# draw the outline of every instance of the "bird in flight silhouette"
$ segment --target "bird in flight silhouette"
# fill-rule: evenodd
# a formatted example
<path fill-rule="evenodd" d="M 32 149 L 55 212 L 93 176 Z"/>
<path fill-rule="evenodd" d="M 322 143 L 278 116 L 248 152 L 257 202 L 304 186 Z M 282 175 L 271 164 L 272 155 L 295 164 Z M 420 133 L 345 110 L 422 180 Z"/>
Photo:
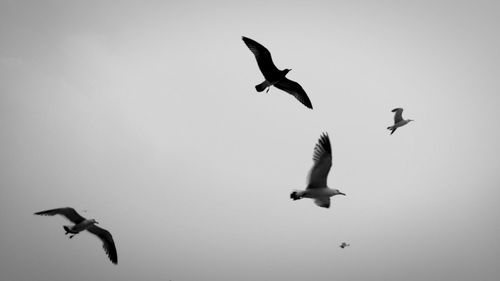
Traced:
<path fill-rule="evenodd" d="M 111 234 L 106 230 L 95 225 L 99 223 L 94 219 L 86 219 L 77 213 L 74 209 L 69 207 L 60 208 L 37 212 L 35 215 L 41 215 L 48 216 L 61 215 L 65 217 L 69 220 L 75 224 L 71 226 L 64 225 L 63 227 L 66 232 L 65 234 L 71 234 L 68 238 L 72 238 L 79 233 L 86 230 L 100 238 L 103 243 L 103 247 L 105 251 L 112 263 L 117 264 L 118 261 L 116 248 Z"/>
<path fill-rule="evenodd" d="M 343 241 L 339 247 L 343 249 L 351 245 L 344 242 Z"/>
<path fill-rule="evenodd" d="M 291 199 L 296 200 L 304 198 L 309 198 L 314 199 L 314 203 L 320 207 L 329 208 L 330 206 L 330 197 L 337 195 L 346 195 L 337 189 L 330 189 L 327 185 L 327 180 L 328 174 L 332 165 L 332 152 L 329 137 L 326 133 L 323 133 L 320 138 L 314 149 L 313 158 L 314 163 L 309 173 L 308 180 L 308 184 L 305 190 L 299 190 L 293 191 L 290 195 Z"/>
<path fill-rule="evenodd" d="M 392 126 L 387 127 L 388 130 L 391 130 L 391 136 L 395 131 L 396 129 L 405 125 L 414 120 L 410 119 L 403 119 L 402 115 L 403 109 L 404 108 L 396 108 L 391 111 L 394 112 L 395 112 L 394 121 L 394 125 Z"/>
<path fill-rule="evenodd" d="M 261 92 L 267 89 L 267 93 L 272 85 L 273 86 L 290 94 L 300 101 L 302 104 L 311 109 L 313 108 L 310 100 L 303 88 L 296 82 L 285 77 L 291 69 L 279 70 L 274 64 L 272 60 L 271 53 L 263 46 L 257 42 L 249 38 L 243 36 L 242 39 L 244 42 L 254 55 L 257 61 L 258 66 L 264 77 L 265 81 L 255 86 L 257 91 Z"/>

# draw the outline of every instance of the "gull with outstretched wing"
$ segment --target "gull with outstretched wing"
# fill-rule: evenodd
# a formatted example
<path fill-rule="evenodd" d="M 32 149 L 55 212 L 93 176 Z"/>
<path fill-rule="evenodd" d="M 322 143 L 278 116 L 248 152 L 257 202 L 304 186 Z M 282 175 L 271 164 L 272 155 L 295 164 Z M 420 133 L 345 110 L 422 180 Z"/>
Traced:
<path fill-rule="evenodd" d="M 304 89 L 297 82 L 290 80 L 285 77 L 291 69 L 279 70 L 274 64 L 272 60 L 271 54 L 267 48 L 252 39 L 245 37 L 241 38 L 254 55 L 257 61 L 258 66 L 264 77 L 265 81 L 255 86 L 257 91 L 261 92 L 267 89 L 267 93 L 272 85 L 273 86 L 288 93 L 293 96 L 308 108 L 313 109 L 312 104 Z"/>
<path fill-rule="evenodd" d="M 108 256 L 112 263 L 117 264 L 117 260 L 118 261 L 116 248 L 111 234 L 106 230 L 95 225 L 99 223 L 94 219 L 86 219 L 80 215 L 73 208 L 67 207 L 59 208 L 37 212 L 35 215 L 52 216 L 57 215 L 61 215 L 65 217 L 75 225 L 64 225 L 63 227 L 66 232 L 65 234 L 71 234 L 68 238 L 72 238 L 79 233 L 86 230 L 95 235 L 102 241 L 104 250 Z"/>
<path fill-rule="evenodd" d="M 404 108 L 396 108 L 391 111 L 395 113 L 394 120 L 394 125 L 392 126 L 387 127 L 388 130 L 391 130 L 391 136 L 395 131 L 396 129 L 405 125 L 414 120 L 410 119 L 403 119 L 402 115 L 403 109 Z"/>
<path fill-rule="evenodd" d="M 330 140 L 328 134 L 323 133 L 320 138 L 314 149 L 313 158 L 314 163 L 309 173 L 307 186 L 305 190 L 299 190 L 293 191 L 290 195 L 291 199 L 296 200 L 304 198 L 309 198 L 314 199 L 314 203 L 319 206 L 325 208 L 330 208 L 330 197 L 337 195 L 346 195 L 337 189 L 332 189 L 327 186 L 327 180 L 328 174 L 332 165 L 332 153 Z"/>

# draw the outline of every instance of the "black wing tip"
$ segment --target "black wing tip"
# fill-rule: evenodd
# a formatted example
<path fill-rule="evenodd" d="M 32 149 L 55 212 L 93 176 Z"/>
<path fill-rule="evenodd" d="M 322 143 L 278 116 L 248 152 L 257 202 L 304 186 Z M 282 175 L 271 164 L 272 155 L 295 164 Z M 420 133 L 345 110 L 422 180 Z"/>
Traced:
<path fill-rule="evenodd" d="M 254 40 L 244 36 L 241 37 L 243 41 L 247 46 L 251 44 L 253 44 L 253 42 L 256 42 Z"/>
<path fill-rule="evenodd" d="M 34 213 L 34 215 L 47 216 L 52 215 L 46 211 L 42 211 Z"/>
<path fill-rule="evenodd" d="M 118 259 L 117 255 L 116 246 L 115 247 L 114 243 L 113 241 L 111 245 L 109 245 L 110 248 L 108 253 L 108 251 L 105 247 L 105 249 L 111 262 L 116 265 L 118 264 Z"/>
<path fill-rule="evenodd" d="M 114 265 L 117 265 L 118 263 L 118 259 L 116 251 L 116 249 L 114 249 L 114 251 L 111 249 L 110 248 L 108 253 L 108 251 L 105 247 L 104 249 L 109 259 Z"/>
<path fill-rule="evenodd" d="M 39 215 L 46 216 L 53 215 L 52 212 L 60 208 L 55 208 L 57 209 L 53 209 L 45 210 L 34 213 L 34 215 Z"/>
<path fill-rule="evenodd" d="M 319 143 L 327 152 L 331 154 L 331 144 L 328 133 L 327 132 L 323 132 L 320 136 Z"/>
<path fill-rule="evenodd" d="M 329 142 L 329 137 L 328 132 L 322 132 L 320 136 L 320 140 L 323 140 L 329 143 L 330 141 Z"/>
<path fill-rule="evenodd" d="M 309 102 L 307 102 L 299 100 L 304 106 L 311 110 L 313 110 L 313 107 L 311 103 Z"/>
<path fill-rule="evenodd" d="M 68 209 L 72 210 L 76 212 L 76 210 L 74 208 L 70 207 L 59 207 L 61 208 L 57 208 L 46 210 L 40 211 L 33 214 L 36 215 L 55 215 L 51 212 L 67 209 Z"/>
<path fill-rule="evenodd" d="M 306 107 L 312 110 L 313 110 L 313 106 L 310 100 L 306 94 L 304 97 L 304 101 L 301 101 Z"/>

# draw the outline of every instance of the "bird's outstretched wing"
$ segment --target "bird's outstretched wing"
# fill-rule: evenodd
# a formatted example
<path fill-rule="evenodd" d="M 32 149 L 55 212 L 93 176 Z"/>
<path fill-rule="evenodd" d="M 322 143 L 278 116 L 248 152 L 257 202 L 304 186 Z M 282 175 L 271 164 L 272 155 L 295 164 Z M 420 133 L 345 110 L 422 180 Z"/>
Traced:
<path fill-rule="evenodd" d="M 280 71 L 278 69 L 274 64 L 272 60 L 271 54 L 268 49 L 263 46 L 257 42 L 249 38 L 243 36 L 242 39 L 244 42 L 254 55 L 257 61 L 259 68 L 264 76 L 265 77 L 271 76 Z"/>
<path fill-rule="evenodd" d="M 394 120 L 394 124 L 396 124 L 403 120 L 402 116 L 403 108 L 396 108 L 391 111 L 394 112 L 395 112 Z"/>
<path fill-rule="evenodd" d="M 61 215 L 65 217 L 72 222 L 76 224 L 77 224 L 85 220 L 85 218 L 78 214 L 73 208 L 69 207 L 66 207 L 62 208 L 58 208 L 49 210 L 41 211 L 34 214 L 37 215 L 41 215 L 48 216 Z"/>
<path fill-rule="evenodd" d="M 314 203 L 318 206 L 325 208 L 329 208 L 330 206 L 330 198 L 328 197 L 324 197 L 326 198 L 318 198 L 314 200 Z"/>
<path fill-rule="evenodd" d="M 311 109 L 313 108 L 310 100 L 303 88 L 297 82 L 290 80 L 285 77 L 284 78 L 280 80 L 276 83 L 274 85 L 275 87 L 284 91 L 292 95 L 303 104 L 307 107 Z"/>
<path fill-rule="evenodd" d="M 327 187 L 327 180 L 328 174 L 332 165 L 332 155 L 331 144 L 327 133 L 323 133 L 320 138 L 314 149 L 313 158 L 314 163 L 309 173 L 307 189 L 322 188 Z M 328 205 L 329 207 L 329 200 Z"/>
<path fill-rule="evenodd" d="M 103 247 L 110 260 L 116 265 L 118 261 L 116 248 L 112 236 L 109 231 L 106 230 L 95 225 L 93 225 L 86 229 L 92 233 L 99 237 L 100 239 L 103 243 Z"/>

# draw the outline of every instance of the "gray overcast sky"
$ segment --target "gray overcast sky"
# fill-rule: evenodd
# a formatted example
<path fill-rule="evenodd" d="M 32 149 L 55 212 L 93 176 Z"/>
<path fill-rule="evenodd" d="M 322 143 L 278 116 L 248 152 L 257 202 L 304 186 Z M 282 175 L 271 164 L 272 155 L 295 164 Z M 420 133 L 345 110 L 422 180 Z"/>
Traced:
<path fill-rule="evenodd" d="M 499 280 L 500 222 L 500 172 L 498 112 L 500 105 L 500 3 L 496 1 L 40 1 L 1 1 L 0 6 L 0 275 L 1 281 L 177 280 L 407 280 Z M 330 133 L 334 157 L 328 185 L 347 193 L 346 197 L 333 197 L 331 210 L 316 207 L 311 200 L 290 201 L 289 192 L 304 187 L 314 145 L 322 131 Z M 255 92 L 254 85 L 263 81 L 254 58 L 240 38 L 244 34 L 268 47 L 278 68 L 293 68 L 288 77 L 303 84 L 315 108 L 312 112 L 284 92 L 272 88 L 269 94 Z M 32 216 L 35 211 L 71 205 L 113 232 L 120 261 L 116 267 L 108 261 L 97 239 L 86 233 L 69 240 L 63 234 L 64 218 Z M 404 117 L 417 120 L 389 135 L 386 127 L 393 123 L 392 108 L 405 107 Z M 344 241 L 352 246 L 343 250 L 337 246 Z"/>

